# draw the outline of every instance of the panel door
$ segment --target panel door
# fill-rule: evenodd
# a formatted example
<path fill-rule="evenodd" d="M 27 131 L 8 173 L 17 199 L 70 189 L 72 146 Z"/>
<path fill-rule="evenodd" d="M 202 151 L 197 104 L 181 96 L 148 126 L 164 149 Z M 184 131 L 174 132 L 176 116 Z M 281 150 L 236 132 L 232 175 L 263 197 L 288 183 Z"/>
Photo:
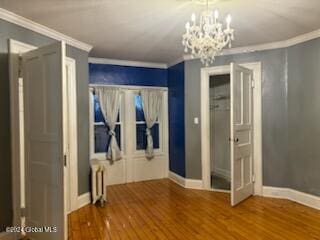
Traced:
<path fill-rule="evenodd" d="M 65 45 L 62 43 L 57 43 L 25 53 L 22 57 L 23 67 L 24 91 L 25 133 L 25 154 L 26 184 L 26 226 L 35 227 L 53 227 L 52 229 L 43 229 L 49 232 L 39 233 L 27 233 L 28 237 L 35 240 L 49 240 L 66 239 L 66 219 L 64 197 L 64 164 L 63 157 L 64 153 L 63 136 L 63 99 L 62 94 L 65 75 L 64 63 L 65 53 Z"/>
<path fill-rule="evenodd" d="M 252 195 L 254 190 L 253 185 L 253 93 L 252 89 L 253 79 L 253 71 L 232 63 L 231 66 L 231 135 L 230 141 L 231 145 L 231 201 L 232 207 Z"/>

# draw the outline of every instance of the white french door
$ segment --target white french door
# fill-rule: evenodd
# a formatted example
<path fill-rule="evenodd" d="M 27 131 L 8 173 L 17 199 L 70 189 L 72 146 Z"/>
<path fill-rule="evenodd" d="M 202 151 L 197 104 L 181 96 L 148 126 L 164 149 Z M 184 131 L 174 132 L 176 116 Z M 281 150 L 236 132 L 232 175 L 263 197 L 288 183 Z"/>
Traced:
<path fill-rule="evenodd" d="M 64 185 L 64 154 L 63 111 L 63 85 L 65 82 L 65 44 L 60 42 L 33 50 L 22 55 L 23 67 L 24 94 L 25 138 L 25 178 L 26 198 L 25 202 L 26 208 L 26 226 L 35 227 L 47 226 L 52 228 L 47 229 L 42 233 L 31 232 L 27 233 L 27 237 L 36 240 L 41 240 L 45 239 L 49 240 L 66 239 L 66 230 L 67 226 L 66 217 Z"/>
<path fill-rule="evenodd" d="M 128 162 L 131 166 L 131 174 L 131 178 L 127 175 L 127 182 L 135 182 L 147 180 L 166 178 L 168 175 L 168 136 L 167 138 L 168 127 L 167 92 L 163 90 L 162 97 L 162 108 L 157 121 L 151 131 L 153 136 L 154 150 L 154 158 L 148 160 L 145 156 L 145 150 L 146 138 L 145 140 L 146 133 L 145 129 L 146 125 L 143 115 L 142 100 L 139 94 L 139 91 L 130 91 L 129 98 L 131 103 L 129 112 L 131 112 L 130 116 L 127 120 L 128 130 L 129 128 L 128 136 L 132 136 L 130 150 L 127 155 Z"/>
<path fill-rule="evenodd" d="M 142 87 L 119 86 L 121 93 L 121 99 L 119 116 L 118 121 L 118 129 L 116 135 L 121 146 L 122 155 L 122 159 L 111 163 L 108 160 L 107 171 L 107 185 L 111 185 L 132 182 L 147 180 L 164 178 L 168 176 L 168 110 L 167 91 L 163 88 L 163 106 L 158 120 L 153 130 L 154 139 L 155 157 L 151 160 L 146 158 L 144 146 L 145 142 L 145 122 L 143 118 L 143 110 L 139 96 L 139 92 Z M 96 101 L 94 95 L 93 89 L 91 92 L 91 109 L 90 114 L 91 124 L 91 145 L 91 159 L 106 160 L 105 146 L 108 142 L 103 142 L 100 150 L 98 142 L 102 142 L 98 138 L 104 139 L 107 131 L 104 126 L 105 124 L 101 120 L 94 121 L 100 114 L 96 110 L 97 106 L 92 101 Z"/>
<path fill-rule="evenodd" d="M 233 206 L 254 194 L 253 177 L 253 89 L 253 71 L 232 63 L 231 68 L 231 125 L 230 143 L 231 145 L 231 205 Z"/>

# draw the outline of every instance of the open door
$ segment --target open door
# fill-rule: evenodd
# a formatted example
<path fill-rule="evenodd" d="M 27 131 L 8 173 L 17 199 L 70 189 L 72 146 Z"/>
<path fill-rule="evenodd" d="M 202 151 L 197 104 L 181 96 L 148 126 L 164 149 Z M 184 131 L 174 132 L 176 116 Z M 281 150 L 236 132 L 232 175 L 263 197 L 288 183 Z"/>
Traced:
<path fill-rule="evenodd" d="M 42 227 L 37 231 L 45 231 L 40 233 L 33 232 L 27 233 L 27 237 L 34 240 L 58 240 L 66 239 L 66 215 L 64 197 L 64 152 L 63 129 L 63 85 L 65 81 L 65 44 L 60 42 L 48 46 L 42 47 L 26 53 L 22 55 L 24 90 L 25 134 L 25 162 L 26 176 L 25 180 L 26 186 L 26 226 L 31 227 Z"/>
<path fill-rule="evenodd" d="M 234 206 L 245 199 L 253 195 L 254 188 L 253 187 L 253 90 L 252 92 L 253 84 L 253 71 L 232 63 L 231 66 L 231 82 L 230 86 L 231 100 L 231 136 L 230 140 L 231 146 L 231 205 Z"/>

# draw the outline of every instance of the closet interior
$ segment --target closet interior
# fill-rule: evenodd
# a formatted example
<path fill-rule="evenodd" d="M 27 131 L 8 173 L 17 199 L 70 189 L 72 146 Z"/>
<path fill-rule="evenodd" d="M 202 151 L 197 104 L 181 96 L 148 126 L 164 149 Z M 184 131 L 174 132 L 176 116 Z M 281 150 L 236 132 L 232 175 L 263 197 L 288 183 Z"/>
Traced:
<path fill-rule="evenodd" d="M 211 185 L 212 189 L 217 190 L 230 191 L 230 145 L 229 141 L 230 131 L 230 74 L 226 74 L 224 75 L 216 75 L 210 77 L 210 155 L 211 177 Z"/>

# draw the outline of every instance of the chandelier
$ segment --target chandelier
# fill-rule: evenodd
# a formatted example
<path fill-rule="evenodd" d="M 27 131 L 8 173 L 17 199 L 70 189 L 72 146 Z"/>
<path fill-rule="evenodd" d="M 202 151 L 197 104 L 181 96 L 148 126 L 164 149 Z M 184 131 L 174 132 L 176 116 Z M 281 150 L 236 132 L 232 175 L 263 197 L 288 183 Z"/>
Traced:
<path fill-rule="evenodd" d="M 186 23 L 186 32 L 183 36 L 182 44 L 185 48 L 185 53 L 191 52 L 192 57 L 196 58 L 200 58 L 201 62 L 207 66 L 214 61 L 216 55 L 220 53 L 222 49 L 228 45 L 229 48 L 231 48 L 231 41 L 234 40 L 234 30 L 230 27 L 231 19 L 231 15 L 228 15 L 226 19 L 226 26 L 223 30 L 223 24 L 218 21 L 219 13 L 216 9 L 214 12 L 210 10 L 208 6 L 209 4 L 207 0 L 206 4 L 207 6 L 206 10 L 201 13 L 199 25 L 196 24 L 196 15 L 192 13 L 191 19 L 191 23 L 189 22 Z"/>

